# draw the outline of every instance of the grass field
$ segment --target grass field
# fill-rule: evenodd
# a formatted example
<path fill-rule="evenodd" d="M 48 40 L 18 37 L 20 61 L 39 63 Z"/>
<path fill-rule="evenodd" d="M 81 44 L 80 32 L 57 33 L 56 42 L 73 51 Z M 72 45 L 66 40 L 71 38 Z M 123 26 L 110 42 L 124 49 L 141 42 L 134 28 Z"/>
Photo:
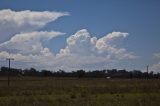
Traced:
<path fill-rule="evenodd" d="M 148 80 L 136 79 L 109 79 L 111 80 L 97 78 L 91 79 L 66 78 L 38 77 L 15 77 L 10 79 L 12 79 L 10 87 L 7 86 L 7 78 L 1 76 L 0 81 L 0 106 L 160 106 L 160 80 L 152 79 Z"/>

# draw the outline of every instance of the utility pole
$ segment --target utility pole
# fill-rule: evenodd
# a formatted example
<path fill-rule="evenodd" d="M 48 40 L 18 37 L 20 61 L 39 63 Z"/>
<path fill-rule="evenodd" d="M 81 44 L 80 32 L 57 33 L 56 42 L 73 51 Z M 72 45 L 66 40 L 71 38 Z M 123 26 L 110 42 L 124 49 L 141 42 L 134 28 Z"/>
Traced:
<path fill-rule="evenodd" d="M 10 85 L 10 61 L 15 59 L 13 58 L 7 58 L 6 61 L 7 59 L 9 63 L 8 76 L 8 88 Z"/>
<path fill-rule="evenodd" d="M 149 66 L 147 64 L 147 80 L 149 77 L 149 69 L 148 71 Z"/>

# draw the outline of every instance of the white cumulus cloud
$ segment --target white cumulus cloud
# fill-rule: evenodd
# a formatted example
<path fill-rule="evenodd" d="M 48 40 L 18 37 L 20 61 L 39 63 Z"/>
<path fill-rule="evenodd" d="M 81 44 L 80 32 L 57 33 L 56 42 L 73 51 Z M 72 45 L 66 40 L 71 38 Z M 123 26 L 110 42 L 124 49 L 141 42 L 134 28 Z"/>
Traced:
<path fill-rule="evenodd" d="M 10 39 L 10 40 L 5 42 L 1 44 L 0 45 L 0 58 L 1 60 L 5 60 L 5 58 L 11 57 L 15 59 L 15 61 L 18 61 L 18 63 L 14 65 L 17 66 L 20 68 L 36 67 L 37 68 L 51 68 L 51 67 L 53 64 L 53 62 L 51 61 L 55 60 L 55 56 L 54 55 L 50 50 L 49 48 L 43 46 L 43 42 L 45 42 L 57 36 L 63 35 L 65 33 L 51 31 L 49 32 L 45 31 L 41 31 L 39 32 L 32 32 L 17 34 Z M 22 64 L 19 67 L 19 63 L 24 63 Z"/>
<path fill-rule="evenodd" d="M 154 55 L 158 60 L 159 58 L 159 62 L 155 64 L 152 65 L 150 69 L 152 71 L 156 72 L 160 72 L 160 53 L 155 53 Z"/>
<path fill-rule="evenodd" d="M 74 34 L 75 35 L 70 36 L 67 40 L 67 45 L 65 49 L 61 49 L 59 56 L 60 55 L 67 55 L 74 54 L 84 56 L 92 55 L 97 56 L 110 57 L 117 59 L 133 58 L 137 57 L 128 52 L 127 51 L 125 48 L 121 47 L 118 48 L 114 41 L 115 39 L 117 43 L 117 39 L 124 38 L 128 35 L 128 33 L 118 32 L 114 32 L 110 33 L 103 37 L 99 39 L 95 37 L 91 37 L 91 36 L 87 30 L 86 29 L 82 29 Z"/>
<path fill-rule="evenodd" d="M 48 48 L 44 48 L 42 44 L 44 40 L 45 41 L 48 40 L 60 35 L 62 35 L 65 33 L 50 31 L 52 32 L 43 31 L 39 31 L 41 32 L 32 32 L 17 34 L 10 39 L 10 40 L 5 42 L 1 44 L 0 45 L 0 51 L 6 51 L 10 53 L 19 53 L 23 55 L 27 55 L 31 54 L 35 55 L 40 54 L 45 54 L 45 55 L 50 53 Z"/>
<path fill-rule="evenodd" d="M 122 39 L 126 37 L 128 34 L 129 33 L 117 32 L 113 32 L 108 34 L 101 38 L 92 37 L 89 32 L 85 29 L 83 29 L 77 32 L 73 35 L 68 38 L 67 39 L 67 44 L 66 48 L 60 50 L 60 53 L 56 55 L 58 56 L 55 58 L 59 58 L 59 60 L 62 60 L 61 65 L 62 63 L 62 67 L 66 67 L 69 66 L 69 67 L 74 69 L 75 68 L 80 69 L 78 68 L 88 69 L 86 68 L 92 69 L 90 68 L 96 69 L 101 68 L 106 68 L 106 64 L 109 65 L 107 64 L 113 63 L 119 60 L 128 59 L 133 59 L 138 57 L 129 52 L 124 48 L 122 47 L 117 47 L 119 46 L 115 45 L 115 41 L 118 42 L 118 39 Z"/>
<path fill-rule="evenodd" d="M 101 69 L 106 68 L 109 64 L 113 64 L 119 60 L 126 59 L 132 59 L 136 57 L 132 53 L 128 52 L 125 48 L 121 47 L 118 48 L 114 43 L 114 40 L 119 41 L 116 39 L 121 39 L 126 37 L 127 33 L 117 32 L 110 33 L 105 36 L 101 38 L 92 37 L 89 32 L 85 29 L 81 29 L 83 30 L 78 31 L 73 35 L 72 35 L 66 40 L 67 44 L 65 48 L 60 50 L 61 51 L 57 54 L 53 54 L 50 50 L 49 48 L 43 46 L 43 42 L 51 39 L 57 36 L 62 35 L 65 33 L 50 31 L 52 32 L 43 31 L 37 32 L 32 32 L 17 34 L 10 39 L 10 40 L 0 44 L 0 58 L 12 57 L 19 61 L 26 61 L 29 63 L 25 63 L 21 65 L 23 69 L 23 67 L 31 67 L 53 69 L 51 70 L 58 69 L 72 70 L 81 69 Z M 102 43 L 102 45 L 99 44 Z"/>
<path fill-rule="evenodd" d="M 24 11 L 15 11 L 8 9 L 0 10 L 0 34 L 1 32 L 0 39 L 0 59 L 3 60 L 9 57 L 15 58 L 14 66 L 18 68 L 25 68 L 34 67 L 40 69 L 44 68 L 53 70 L 56 69 L 63 69 L 71 71 L 77 69 L 101 69 L 105 68 L 110 64 L 117 62 L 121 60 L 133 59 L 137 57 L 130 52 L 129 52 L 122 46 L 118 45 L 118 43 L 128 36 L 128 33 L 122 32 L 113 32 L 106 35 L 100 38 L 94 37 L 85 29 L 80 30 L 66 39 L 67 44 L 65 48 L 60 49 L 59 53 L 55 54 L 51 52 L 50 48 L 44 46 L 44 42 L 47 42 L 57 36 L 64 35 L 64 33 L 52 31 L 41 31 L 40 29 L 49 23 L 59 18 L 59 17 L 69 15 L 68 13 L 58 12 L 42 11 L 44 12 L 26 10 Z"/>
<path fill-rule="evenodd" d="M 160 59 L 160 53 L 155 53 L 154 55 L 155 57 Z"/>
<path fill-rule="evenodd" d="M 0 34 L 1 32 L 0 39 L 0 43 L 4 42 L 4 41 L 8 40 L 13 36 L 16 34 L 24 32 L 28 32 L 35 31 L 43 27 L 48 23 L 54 21 L 60 17 L 63 16 L 69 15 L 68 13 L 56 12 L 45 11 L 41 12 L 37 11 L 32 11 L 28 10 L 22 11 L 15 11 L 8 9 L 3 9 L 5 10 L 0 10 Z"/>

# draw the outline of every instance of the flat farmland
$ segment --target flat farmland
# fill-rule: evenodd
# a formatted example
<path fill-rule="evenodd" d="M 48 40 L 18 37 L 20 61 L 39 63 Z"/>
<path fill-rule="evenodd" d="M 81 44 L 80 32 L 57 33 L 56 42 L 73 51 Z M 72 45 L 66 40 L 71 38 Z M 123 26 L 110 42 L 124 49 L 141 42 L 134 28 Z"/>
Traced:
<path fill-rule="evenodd" d="M 160 80 L 158 79 L 114 79 L 92 78 L 64 78 L 44 77 L 11 77 L 11 80 L 9 88 L 7 82 L 7 77 L 0 77 L 0 106 L 160 106 Z"/>

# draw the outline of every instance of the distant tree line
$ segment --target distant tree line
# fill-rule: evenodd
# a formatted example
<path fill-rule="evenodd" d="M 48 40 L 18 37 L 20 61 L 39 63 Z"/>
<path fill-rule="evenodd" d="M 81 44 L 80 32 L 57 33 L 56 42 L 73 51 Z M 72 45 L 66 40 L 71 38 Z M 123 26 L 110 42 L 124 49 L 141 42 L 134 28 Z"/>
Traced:
<path fill-rule="evenodd" d="M 142 79 L 149 78 L 147 79 L 156 78 L 160 78 L 160 73 L 153 73 L 153 71 L 149 72 L 150 73 L 139 71 L 141 70 L 126 71 L 125 69 L 121 70 L 113 69 L 96 70 L 92 71 L 79 70 L 70 72 L 65 72 L 64 70 L 60 70 L 55 72 L 48 70 L 43 70 L 39 71 L 34 68 L 26 69 L 19 69 L 11 68 L 9 72 L 9 70 L 8 67 L 1 67 L 0 72 L 0 76 L 8 76 L 8 74 L 11 76 L 31 76 L 48 77 L 69 77 L 86 78 L 109 78 L 107 79 L 114 78 L 137 78 Z"/>

